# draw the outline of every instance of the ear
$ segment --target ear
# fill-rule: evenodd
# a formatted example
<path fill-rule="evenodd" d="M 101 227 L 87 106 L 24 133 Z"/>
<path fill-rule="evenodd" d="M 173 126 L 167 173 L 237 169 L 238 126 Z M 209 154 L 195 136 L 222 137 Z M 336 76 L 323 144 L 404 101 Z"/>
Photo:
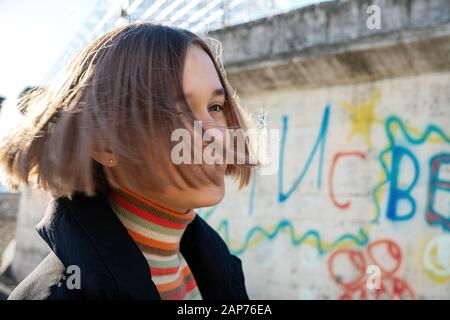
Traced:
<path fill-rule="evenodd" d="M 93 151 L 92 156 L 93 159 L 98 162 L 104 166 L 110 167 L 114 167 L 117 163 L 117 158 L 114 153 L 105 151 L 101 152 L 97 151 Z"/>

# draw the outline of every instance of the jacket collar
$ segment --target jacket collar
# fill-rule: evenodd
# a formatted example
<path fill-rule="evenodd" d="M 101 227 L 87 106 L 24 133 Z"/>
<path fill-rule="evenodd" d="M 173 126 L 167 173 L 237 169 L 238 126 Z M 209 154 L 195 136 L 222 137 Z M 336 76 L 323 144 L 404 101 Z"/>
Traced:
<path fill-rule="evenodd" d="M 71 199 L 64 197 L 51 200 L 44 217 L 37 227 L 38 232 L 66 267 L 70 265 L 80 266 L 82 291 L 95 298 L 100 294 L 114 295 L 106 298 L 157 299 L 161 299 L 155 285 L 151 280 L 148 264 L 137 246 L 128 234 L 125 228 L 112 211 L 104 194 L 100 194 L 94 197 L 88 197 L 81 193 L 75 193 Z"/>
<path fill-rule="evenodd" d="M 148 264 L 137 245 L 129 235 L 126 229 L 114 213 L 107 200 L 107 195 L 101 193 L 91 198 L 83 193 L 75 193 L 71 199 L 64 197 L 51 200 L 44 217 L 37 227 L 38 232 L 65 266 L 76 265 L 80 267 L 82 291 L 93 298 L 160 299 L 156 286 L 151 279 Z M 196 280 L 203 299 L 247 299 L 240 260 L 230 254 L 226 245 L 217 233 L 197 214 L 183 234 L 180 244 L 180 251 L 187 262 Z"/>

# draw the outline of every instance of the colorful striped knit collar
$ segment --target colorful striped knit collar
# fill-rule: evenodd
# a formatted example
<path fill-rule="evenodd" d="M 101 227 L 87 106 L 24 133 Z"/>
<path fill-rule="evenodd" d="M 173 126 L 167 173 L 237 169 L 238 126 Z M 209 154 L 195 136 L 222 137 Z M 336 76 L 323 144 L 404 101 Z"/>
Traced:
<path fill-rule="evenodd" d="M 161 207 L 153 202 L 127 190 L 122 189 L 111 192 L 108 198 L 111 207 L 126 228 L 129 234 L 138 246 L 149 265 L 149 273 L 157 288 L 161 298 L 165 300 L 196 299 L 202 299 L 194 277 L 186 261 L 180 251 L 180 243 L 183 233 L 188 225 L 195 217 L 195 210 L 190 210 L 186 213 L 179 213 L 169 209 Z"/>
<path fill-rule="evenodd" d="M 156 253 L 163 255 L 170 255 L 179 251 L 179 243 L 184 231 L 187 227 L 195 218 L 196 212 L 192 209 L 185 213 L 180 213 L 161 206 L 127 189 L 114 189 L 109 195 L 108 200 L 113 210 L 119 217 L 122 222 L 127 221 L 125 226 L 132 237 L 141 247 L 145 246 L 148 251 L 158 251 Z M 151 243 L 146 236 L 152 231 L 158 235 L 157 239 L 152 239 Z"/>

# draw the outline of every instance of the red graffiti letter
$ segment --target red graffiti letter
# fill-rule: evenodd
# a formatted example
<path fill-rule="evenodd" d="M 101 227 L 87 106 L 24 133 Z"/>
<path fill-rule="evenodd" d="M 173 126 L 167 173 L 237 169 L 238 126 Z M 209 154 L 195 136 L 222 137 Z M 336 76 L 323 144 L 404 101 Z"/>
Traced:
<path fill-rule="evenodd" d="M 358 157 L 364 160 L 365 160 L 366 157 L 364 153 L 357 151 L 350 151 L 346 152 L 338 152 L 334 155 L 330 169 L 329 174 L 328 181 L 329 195 L 333 203 L 337 208 L 342 209 L 347 209 L 350 205 L 350 201 L 345 202 L 343 203 L 339 203 L 336 199 L 334 193 L 333 185 L 333 181 L 334 171 L 339 158 L 341 157 L 354 156 Z"/>

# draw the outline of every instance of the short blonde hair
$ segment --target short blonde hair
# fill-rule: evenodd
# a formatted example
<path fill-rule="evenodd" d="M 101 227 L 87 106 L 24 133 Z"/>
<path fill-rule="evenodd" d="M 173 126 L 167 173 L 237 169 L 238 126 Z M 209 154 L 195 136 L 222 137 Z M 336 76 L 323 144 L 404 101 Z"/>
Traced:
<path fill-rule="evenodd" d="M 199 36 L 187 30 L 150 23 L 137 23 L 118 28 L 102 36 L 89 45 L 73 59 L 61 81 L 52 87 L 34 94 L 32 98 L 22 99 L 29 105 L 20 107 L 27 110 L 25 120 L 5 136 L 0 143 L 0 164 L 4 173 L 4 184 L 13 190 L 18 190 L 21 184 L 34 184 L 56 196 L 70 196 L 77 191 L 93 196 L 98 192 L 107 192 L 111 187 L 120 188 L 119 181 L 131 189 L 140 190 L 144 187 L 162 191 L 161 178 L 167 175 L 168 152 L 160 152 L 172 148 L 169 137 L 172 130 L 186 126 L 186 118 L 195 119 L 184 94 L 182 86 L 182 76 L 185 57 L 189 46 L 193 44 L 199 44 L 211 58 L 225 91 L 225 101 L 224 112 L 228 127 L 248 129 L 248 119 L 239 104 L 237 96 L 228 83 L 221 59 L 221 47 L 219 42 L 205 36 Z M 226 174 L 238 179 L 240 188 L 248 184 L 252 171 L 252 165 L 228 164 Z M 94 160 L 92 156 L 94 150 L 110 151 L 117 155 L 118 164 L 114 171 Z M 175 165 L 177 171 L 190 186 L 194 185 L 190 170 Z"/>

